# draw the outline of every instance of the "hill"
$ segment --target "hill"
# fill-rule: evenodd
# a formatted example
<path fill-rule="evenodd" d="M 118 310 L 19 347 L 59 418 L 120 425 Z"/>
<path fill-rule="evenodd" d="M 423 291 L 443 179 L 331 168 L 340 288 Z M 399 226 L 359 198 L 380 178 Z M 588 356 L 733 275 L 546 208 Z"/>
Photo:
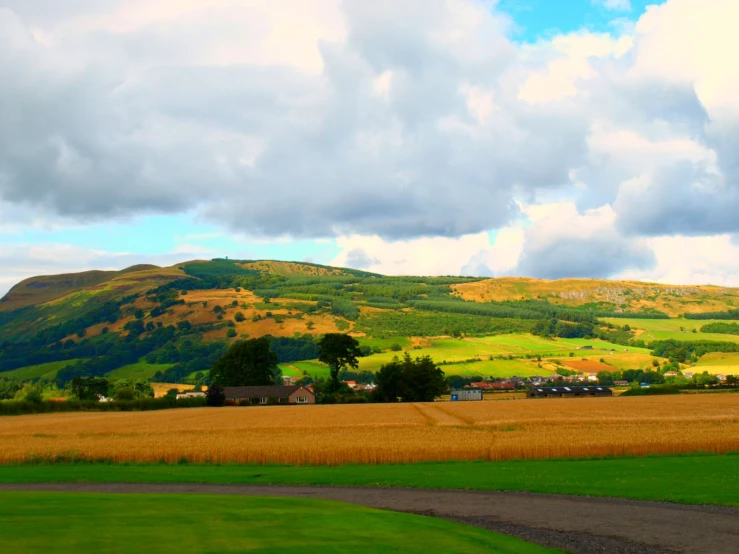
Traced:
<path fill-rule="evenodd" d="M 95 290 L 98 286 L 130 274 L 137 274 L 140 278 L 142 274 L 156 275 L 162 269 L 156 266 L 143 264 L 134 266 L 118 271 L 103 271 L 95 270 L 77 273 L 33 277 L 22 281 L 16 285 L 4 296 L 0 300 L 0 311 L 8 312 L 29 306 L 40 305 L 83 290 Z M 128 279 L 136 280 L 136 276 L 129 276 Z"/>
<path fill-rule="evenodd" d="M 639 326 L 639 321 L 664 321 L 683 312 L 720 312 L 732 309 L 739 298 L 739 289 L 669 286 L 644 283 L 585 280 L 546 281 L 522 278 L 489 279 L 468 277 L 391 277 L 350 269 L 295 262 L 217 259 L 186 261 L 171 267 L 136 266 L 120 271 L 96 271 L 27 279 L 11 289 L 0 304 L 0 376 L 54 378 L 61 384 L 76 376 L 134 374 L 170 383 L 202 378 L 232 341 L 269 335 L 285 371 L 321 375 L 321 367 L 309 362 L 318 355 L 314 337 L 329 332 L 347 332 L 356 336 L 369 356 L 359 368 L 374 371 L 404 348 L 414 354 L 428 354 L 447 366 L 447 372 L 462 375 L 546 374 L 564 366 L 575 350 L 587 346 L 592 350 L 580 359 L 582 367 L 599 367 L 608 355 L 616 368 L 643 368 L 652 363 L 643 339 L 674 338 L 652 332 L 656 324 Z M 674 328 L 680 340 L 721 339 L 721 335 L 700 333 L 700 324 Z"/>
<path fill-rule="evenodd" d="M 739 306 L 739 289 L 710 286 L 681 286 L 629 281 L 616 281 L 589 279 L 542 280 L 520 277 L 505 277 L 455 285 L 452 287 L 455 295 L 465 300 L 479 302 L 540 299 L 556 304 L 605 311 L 624 311 L 661 312 L 673 317 L 688 313 L 698 313 L 724 311 Z"/>

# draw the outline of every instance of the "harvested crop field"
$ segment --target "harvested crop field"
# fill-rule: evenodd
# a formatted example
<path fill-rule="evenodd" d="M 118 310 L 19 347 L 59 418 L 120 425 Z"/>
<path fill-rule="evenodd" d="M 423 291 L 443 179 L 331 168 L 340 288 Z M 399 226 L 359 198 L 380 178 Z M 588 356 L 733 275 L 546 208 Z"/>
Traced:
<path fill-rule="evenodd" d="M 74 459 L 124 461 L 167 461 L 265 463 L 332 465 L 347 463 L 402 463 L 418 461 L 534 459 L 704 452 L 721 453 L 739 450 L 739 394 L 654 397 L 522 400 L 493 402 L 198 408 L 147 412 L 79 413 L 44 414 L 0 417 L 0 462 Z"/>
<path fill-rule="evenodd" d="M 580 360 L 565 360 L 563 365 L 578 371 L 596 373 L 602 371 L 614 371 L 615 368 L 599 361 L 587 359 Z"/>

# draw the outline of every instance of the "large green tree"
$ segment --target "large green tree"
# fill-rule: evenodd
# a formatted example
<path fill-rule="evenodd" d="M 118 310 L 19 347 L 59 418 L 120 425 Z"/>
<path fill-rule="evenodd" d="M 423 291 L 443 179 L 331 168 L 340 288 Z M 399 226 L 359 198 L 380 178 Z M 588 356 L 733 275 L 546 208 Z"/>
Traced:
<path fill-rule="evenodd" d="M 319 355 L 318 359 L 329 366 L 330 370 L 330 388 L 335 391 L 339 389 L 339 373 L 344 367 L 358 368 L 358 358 L 361 354 L 358 341 L 349 335 L 340 333 L 326 333 L 318 343 L 319 351 Z"/>
<path fill-rule="evenodd" d="M 394 358 L 390 363 L 383 365 L 376 375 L 377 387 L 374 393 L 375 399 L 382 402 L 430 402 L 448 390 L 448 384 L 443 371 L 437 367 L 429 356 L 419 357 L 413 360 L 407 352 L 402 359 Z"/>
<path fill-rule="evenodd" d="M 265 337 L 255 339 L 251 339 L 235 343 L 220 359 L 216 361 L 211 371 L 212 382 L 224 386 L 246 386 L 269 385 L 274 384 L 278 374 L 277 361 L 277 356 L 271 349 L 270 340 Z"/>

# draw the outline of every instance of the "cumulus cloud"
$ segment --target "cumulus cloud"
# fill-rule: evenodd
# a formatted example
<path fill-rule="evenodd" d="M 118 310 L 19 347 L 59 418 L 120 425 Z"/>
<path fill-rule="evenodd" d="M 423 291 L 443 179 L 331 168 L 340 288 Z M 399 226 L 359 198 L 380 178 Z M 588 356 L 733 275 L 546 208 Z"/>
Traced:
<path fill-rule="evenodd" d="M 608 278 L 629 268 L 646 269 L 653 267 L 655 260 L 653 252 L 643 241 L 624 238 L 614 228 L 616 216 L 609 205 L 580 214 L 574 204 L 563 203 L 528 207 L 527 212 L 533 224 L 525 229 L 524 248 L 516 269 L 518 274 L 551 279 L 571 277 Z"/>
<path fill-rule="evenodd" d="M 263 239 L 337 237 L 344 250 L 337 260 L 391 273 L 456 272 L 498 275 L 517 270 L 534 276 L 607 276 L 654 267 L 656 242 L 642 237 L 739 234 L 739 162 L 739 72 L 731 56 L 739 44 L 732 22 L 739 18 L 739 2 L 716 0 L 709 11 L 702 0 L 670 0 L 648 9 L 635 25 L 612 35 L 580 31 L 521 46 L 508 39 L 511 22 L 487 2 L 472 0 L 345 1 L 233 0 L 75 0 L 56 2 L 6 0 L 0 10 L 0 168 L 0 229 L 10 228 L 3 206 L 39 217 L 84 223 L 139 214 L 193 212 L 232 231 Z M 627 0 L 602 0 L 605 9 L 628 9 Z M 567 217 L 542 214 L 554 203 Z M 486 231 L 499 230 L 492 244 Z"/>
<path fill-rule="evenodd" d="M 649 245 L 655 253 L 656 264 L 648 270 L 629 270 L 619 274 L 618 278 L 659 282 L 669 284 L 708 284 L 731 287 L 739 287 L 739 244 L 728 235 L 712 235 L 699 237 L 679 236 L 667 236 L 648 239 Z"/>
<path fill-rule="evenodd" d="M 371 257 L 361 248 L 353 249 L 346 253 L 346 266 L 351 268 L 360 269 L 364 269 L 380 263 L 378 259 Z"/>

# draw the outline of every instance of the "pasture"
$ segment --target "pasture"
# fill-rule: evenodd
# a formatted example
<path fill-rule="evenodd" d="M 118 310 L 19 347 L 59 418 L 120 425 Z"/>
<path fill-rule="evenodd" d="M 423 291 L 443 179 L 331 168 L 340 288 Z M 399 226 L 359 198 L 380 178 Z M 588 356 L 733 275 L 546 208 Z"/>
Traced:
<path fill-rule="evenodd" d="M 739 354 L 735 353 L 710 353 L 701 357 L 695 365 L 687 369 L 695 373 L 707 372 L 711 374 L 739 375 Z"/>
<path fill-rule="evenodd" d="M 240 552 L 249 551 L 272 552 L 430 552 L 470 553 L 482 550 L 506 553 L 536 553 L 555 552 L 515 538 L 436 518 L 367 508 L 344 503 L 315 499 L 169 494 L 111 494 L 34 492 L 2 492 L 0 496 L 0 542 L 6 552 L 37 552 L 52 549 L 56 552 L 173 552 Z"/>
<path fill-rule="evenodd" d="M 671 340 L 685 341 L 704 340 L 728 342 L 739 342 L 739 335 L 735 335 L 715 333 L 701 333 L 699 328 L 710 323 L 727 323 L 723 320 L 664 319 L 612 318 L 602 318 L 606 321 L 619 326 L 628 325 L 634 330 L 644 330 L 636 337 L 646 343 L 658 340 Z"/>
<path fill-rule="evenodd" d="M 705 452 L 720 453 L 739 451 L 739 394 L 615 398 L 555 399 L 444 403 L 288 406 L 201 408 L 147 412 L 81 413 L 43 414 L 0 418 L 0 463 L 74 460 L 124 462 L 197 462 L 317 465 L 409 463 L 422 461 L 572 458 Z"/>

